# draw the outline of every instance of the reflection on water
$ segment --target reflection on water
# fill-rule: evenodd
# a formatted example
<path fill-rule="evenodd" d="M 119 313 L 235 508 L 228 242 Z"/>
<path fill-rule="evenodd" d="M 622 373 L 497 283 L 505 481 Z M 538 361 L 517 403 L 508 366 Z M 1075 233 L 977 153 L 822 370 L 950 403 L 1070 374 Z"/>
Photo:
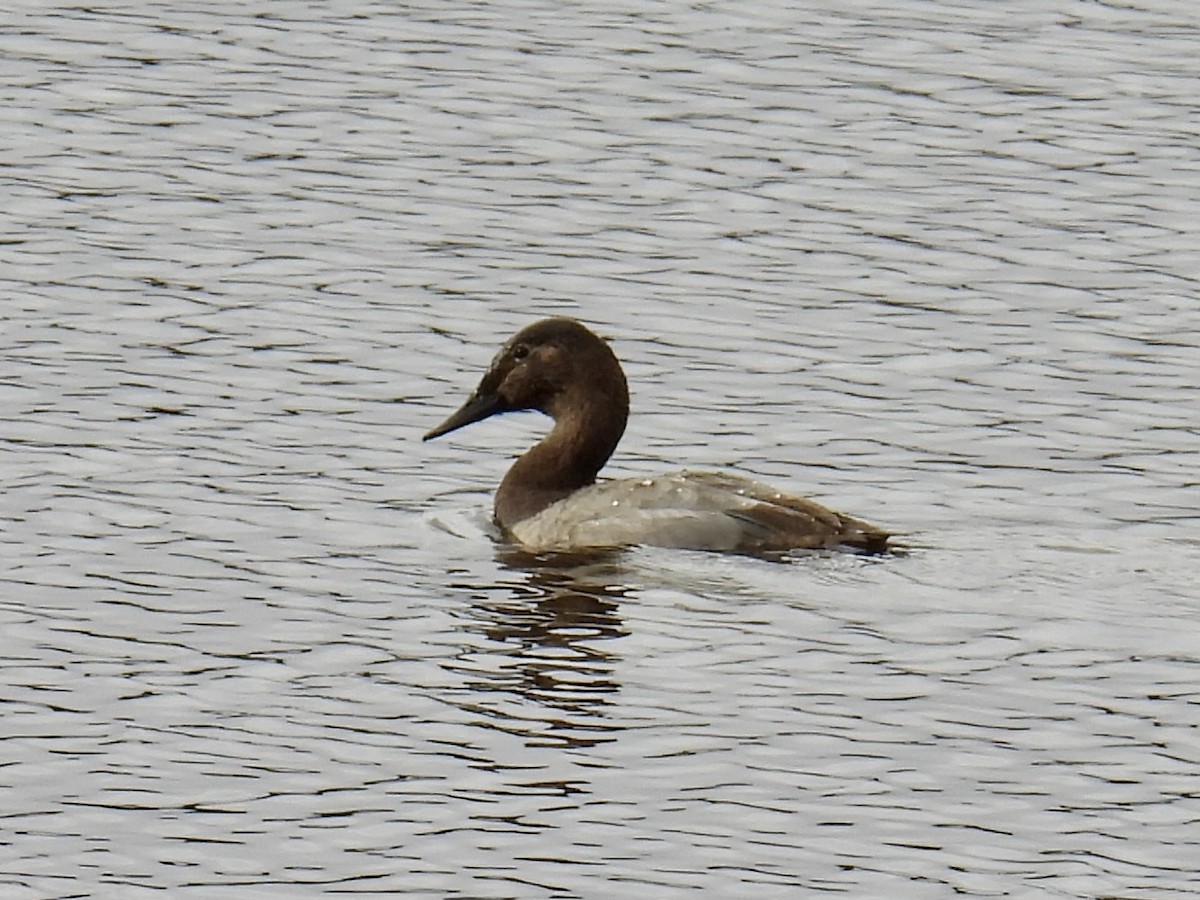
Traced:
<path fill-rule="evenodd" d="M 604 716 L 619 685 L 612 674 L 617 654 L 607 643 L 628 634 L 619 617 L 619 603 L 628 590 L 620 586 L 619 554 L 554 554 L 537 556 L 504 546 L 496 556 L 503 570 L 518 574 L 518 581 L 503 586 L 456 584 L 454 590 L 466 592 L 472 598 L 456 613 L 466 630 L 486 637 L 489 650 L 470 649 L 446 665 L 465 678 L 462 706 L 484 717 L 484 724 L 526 735 L 531 745 L 587 746 L 609 739 L 618 726 Z"/>

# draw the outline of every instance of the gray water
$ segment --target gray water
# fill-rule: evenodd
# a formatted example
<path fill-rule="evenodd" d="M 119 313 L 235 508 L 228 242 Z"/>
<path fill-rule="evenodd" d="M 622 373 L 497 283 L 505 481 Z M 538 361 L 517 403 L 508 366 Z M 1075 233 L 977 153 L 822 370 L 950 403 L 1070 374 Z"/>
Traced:
<path fill-rule="evenodd" d="M 1197 495 L 1200 332 L 1200 17 L 1191 1 L 929 3 L 367 2 L 28 6 L 0 13 L 0 297 L 0 647 L 0 897 L 11 898 L 407 896 L 437 898 L 908 897 L 1170 898 L 1200 893 L 1200 603 Z M 428 445 L 417 439 L 465 397 L 503 338 L 544 314 L 574 314 L 612 338 L 634 388 L 634 417 L 609 473 L 631 475 L 689 466 L 735 469 L 900 531 L 907 557 L 808 556 L 785 562 L 651 549 L 575 564 L 526 559 L 497 543 L 487 521 L 491 491 L 508 464 L 546 425 L 533 413 L 489 422 Z"/>

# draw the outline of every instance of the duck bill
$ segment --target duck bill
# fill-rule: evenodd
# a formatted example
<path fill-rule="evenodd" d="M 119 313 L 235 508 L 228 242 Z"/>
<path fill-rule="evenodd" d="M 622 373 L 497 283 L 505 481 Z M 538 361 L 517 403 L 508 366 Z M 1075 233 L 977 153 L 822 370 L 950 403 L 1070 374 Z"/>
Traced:
<path fill-rule="evenodd" d="M 462 406 L 442 423 L 424 435 L 423 440 L 430 440 L 491 416 L 505 409 L 503 402 L 498 394 L 477 390 Z"/>

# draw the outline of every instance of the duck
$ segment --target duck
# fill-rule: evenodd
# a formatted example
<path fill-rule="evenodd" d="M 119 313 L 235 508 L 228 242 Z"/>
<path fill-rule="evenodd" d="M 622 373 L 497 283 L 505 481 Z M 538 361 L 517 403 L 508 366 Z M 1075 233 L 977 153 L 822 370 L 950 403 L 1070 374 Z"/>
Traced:
<path fill-rule="evenodd" d="M 535 410 L 550 416 L 554 424 L 545 436 L 513 462 L 494 495 L 493 520 L 508 540 L 533 553 L 570 552 L 644 545 L 696 550 L 757 554 L 797 550 L 847 550 L 870 554 L 888 553 L 891 534 L 871 524 L 733 473 L 685 470 L 655 476 L 598 480 L 598 475 L 619 444 L 629 417 L 629 390 L 621 364 L 608 343 L 574 318 L 552 317 L 526 326 L 503 345 L 473 392 L 458 409 L 422 437 L 428 441 L 493 416 L 514 411 Z"/>

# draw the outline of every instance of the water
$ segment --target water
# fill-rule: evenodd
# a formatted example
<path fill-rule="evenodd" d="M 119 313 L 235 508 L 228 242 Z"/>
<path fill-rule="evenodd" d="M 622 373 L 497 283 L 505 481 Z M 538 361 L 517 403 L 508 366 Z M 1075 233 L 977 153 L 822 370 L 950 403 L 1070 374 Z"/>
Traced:
<path fill-rule="evenodd" d="M 171 3 L 7 11 L 0 20 L 4 203 L 0 216 L 2 691 L 0 892 L 5 898 L 385 896 L 503 898 L 616 896 L 1181 897 L 1197 893 L 1199 692 L 1196 359 L 1200 347 L 1196 16 L 1187 2 L 1016 4 L 543 4 L 281 3 L 237 9 Z M 612 473 L 727 466 L 904 532 L 913 552 L 902 558 L 805 557 L 789 563 L 646 549 L 598 560 L 538 563 L 495 544 L 486 519 L 491 489 L 543 424 L 532 414 L 485 423 L 428 446 L 416 438 L 460 403 L 505 336 L 548 313 L 576 314 L 613 338 L 634 387 L 634 416 Z"/>

